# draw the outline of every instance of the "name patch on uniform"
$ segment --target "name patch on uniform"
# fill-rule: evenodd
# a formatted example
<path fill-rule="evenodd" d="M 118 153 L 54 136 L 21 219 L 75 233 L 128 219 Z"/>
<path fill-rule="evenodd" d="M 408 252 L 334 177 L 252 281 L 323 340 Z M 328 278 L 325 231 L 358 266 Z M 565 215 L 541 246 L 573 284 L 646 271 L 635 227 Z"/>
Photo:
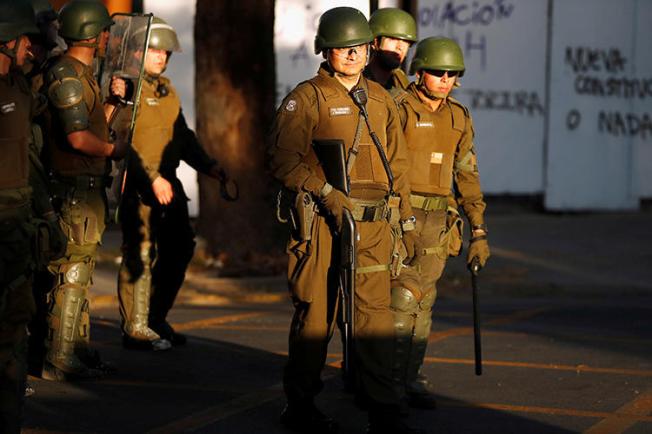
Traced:
<path fill-rule="evenodd" d="M 416 123 L 416 127 L 419 128 L 433 128 L 434 126 L 433 122 L 431 121 L 417 121 Z"/>
<path fill-rule="evenodd" d="M 432 152 L 431 155 L 431 161 L 430 159 L 431 164 L 442 164 L 443 158 L 443 153 L 437 152 Z"/>
<path fill-rule="evenodd" d="M 352 114 L 352 110 L 351 106 L 347 106 L 343 107 L 332 107 L 329 109 L 329 113 L 331 117 L 338 116 L 350 115 Z"/>
<path fill-rule="evenodd" d="M 0 106 L 0 112 L 2 112 L 2 114 L 7 114 L 15 111 L 16 109 L 16 103 L 14 102 L 8 102 L 10 103 L 5 103 Z"/>
<path fill-rule="evenodd" d="M 160 104 L 158 98 L 153 98 L 149 97 L 145 99 L 147 105 L 152 106 L 157 106 Z"/>

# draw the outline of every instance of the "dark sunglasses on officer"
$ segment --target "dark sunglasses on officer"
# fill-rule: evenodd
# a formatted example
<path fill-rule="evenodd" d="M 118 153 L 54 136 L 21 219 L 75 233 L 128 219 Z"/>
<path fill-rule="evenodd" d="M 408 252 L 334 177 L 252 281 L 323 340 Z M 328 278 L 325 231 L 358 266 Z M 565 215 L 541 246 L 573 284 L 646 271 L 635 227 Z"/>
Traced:
<path fill-rule="evenodd" d="M 464 71 L 456 71 L 444 70 L 436 69 L 434 70 L 426 70 L 427 73 L 436 77 L 440 78 L 442 77 L 447 73 L 449 78 L 454 78 L 458 76 L 461 77 L 464 75 Z"/>

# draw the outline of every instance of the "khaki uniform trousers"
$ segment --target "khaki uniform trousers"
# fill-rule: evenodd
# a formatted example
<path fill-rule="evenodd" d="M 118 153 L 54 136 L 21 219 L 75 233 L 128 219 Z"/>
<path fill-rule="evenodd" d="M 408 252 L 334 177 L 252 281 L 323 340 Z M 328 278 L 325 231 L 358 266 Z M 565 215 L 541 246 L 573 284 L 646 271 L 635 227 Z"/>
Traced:
<path fill-rule="evenodd" d="M 292 240 L 288 243 L 289 264 L 288 275 L 289 286 L 295 310 L 290 329 L 289 344 L 289 357 L 284 374 L 284 388 L 289 402 L 304 404 L 320 392 L 323 387 L 320 375 L 326 361 L 328 344 L 332 336 L 338 316 L 338 284 L 337 253 L 333 251 L 331 231 L 323 216 L 315 215 L 311 242 Z M 390 281 L 389 270 L 357 274 L 354 317 L 355 325 L 354 361 L 356 380 L 356 391 L 361 399 L 373 406 L 398 406 L 399 398 L 391 377 L 394 336 L 392 314 L 390 310 Z M 386 221 L 371 222 L 355 222 L 359 236 L 357 252 L 357 267 L 364 267 L 389 264 L 393 244 L 390 226 Z"/>
<path fill-rule="evenodd" d="M 436 284 L 443 272 L 448 254 L 448 242 L 449 236 L 446 225 L 446 210 L 425 211 L 414 207 L 414 214 L 417 219 L 416 224 L 415 258 L 409 267 L 403 269 L 400 275 L 391 281 L 392 293 L 391 306 L 395 316 L 396 340 L 395 360 L 393 374 L 396 381 L 410 390 L 410 384 L 416 381 L 420 368 L 423 363 L 432 324 L 432 310 L 437 294 Z"/>
<path fill-rule="evenodd" d="M 135 195 L 123 198 L 121 214 L 121 223 L 123 234 L 123 242 L 122 249 L 123 257 L 118 280 L 118 290 L 123 332 L 135 338 L 144 339 L 136 332 L 144 327 L 157 327 L 166 322 L 167 316 L 172 307 L 185 278 L 186 269 L 193 256 L 195 244 L 193 231 L 190 222 L 185 195 L 182 190 L 175 190 L 175 198 L 169 206 L 162 207 L 157 204 L 150 206 L 144 203 Z"/>

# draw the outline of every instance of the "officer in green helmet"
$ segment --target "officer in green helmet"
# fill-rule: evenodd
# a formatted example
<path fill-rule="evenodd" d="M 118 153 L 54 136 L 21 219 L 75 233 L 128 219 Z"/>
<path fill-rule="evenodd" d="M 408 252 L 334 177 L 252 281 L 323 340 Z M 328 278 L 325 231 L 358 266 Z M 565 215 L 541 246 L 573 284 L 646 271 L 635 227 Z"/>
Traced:
<path fill-rule="evenodd" d="M 59 223 L 69 241 L 64 257 L 50 263 L 48 269 L 54 276 L 54 286 L 49 295 L 47 350 L 43 370 L 43 378 L 61 381 L 97 377 L 111 370 L 90 347 L 90 328 L 88 291 L 91 284 L 96 255 L 105 226 L 107 215 L 105 188 L 110 167 L 110 158 L 122 158 L 125 148 L 123 144 L 110 142 L 107 120 L 116 106 L 103 103 L 92 67 L 98 50 L 105 45 L 108 37 L 107 29 L 113 24 L 107 10 L 100 2 L 89 0 L 77 0 L 66 4 L 61 10 L 59 34 L 67 44 L 68 50 L 53 63 L 45 73 L 44 83 L 49 101 L 51 124 L 46 134 L 49 139 L 45 153 L 45 163 L 52 180 L 53 203 L 59 216 Z"/>
<path fill-rule="evenodd" d="M 365 78 L 362 73 L 367 61 L 369 45 L 373 39 L 367 20 L 359 10 L 348 7 L 338 7 L 327 11 L 321 16 L 315 41 L 315 52 L 324 58 L 316 76 L 298 85 L 282 102 L 269 136 L 268 161 L 272 175 L 279 181 L 293 204 L 301 203 L 301 224 L 291 229 L 287 249 L 289 255 L 288 284 L 295 311 L 290 329 L 288 359 L 283 378 L 287 404 L 281 415 L 281 423 L 293 431 L 311 433 L 335 433 L 338 429 L 337 423 L 317 409 L 314 399 L 324 386 L 320 376 L 326 360 L 328 346 L 338 317 L 337 253 L 333 245 L 335 235 L 341 231 L 345 210 L 351 211 L 359 237 L 356 254 L 357 262 L 355 295 L 354 366 L 356 401 L 369 410 L 369 433 L 413 433 L 400 416 L 400 396 L 391 376 L 394 337 L 390 304 L 390 277 L 393 253 L 405 249 L 389 224 L 410 220 L 412 212 L 408 199 L 406 150 L 395 105 L 386 91 L 378 84 Z M 343 140 L 349 158 L 350 196 L 328 183 L 311 143 L 323 139 Z M 369 124 L 365 122 L 355 92 L 366 92 Z M 384 167 L 381 153 L 373 144 L 371 130 L 377 135 L 382 152 L 387 158 L 391 173 Z M 395 196 L 390 196 L 390 178 L 392 173 Z M 299 204 L 290 212 L 299 212 Z"/>
<path fill-rule="evenodd" d="M 432 319 L 432 309 L 437 295 L 436 284 L 444 269 L 447 257 L 459 255 L 462 243 L 462 222 L 455 207 L 449 206 L 449 196 L 454 195 L 458 206 L 462 208 L 471 226 L 471 237 L 467 258 L 469 266 L 476 260 L 483 267 L 489 256 L 486 227 L 484 221 L 485 204 L 481 189 L 475 148 L 473 143 L 474 133 L 471 117 L 467 108 L 449 95 L 465 71 L 462 51 L 456 42 L 448 38 L 430 37 L 419 42 L 410 66 L 410 74 L 416 74 L 416 81 L 410 84 L 406 90 L 394 93 L 408 147 L 411 192 L 410 201 L 416 217 L 416 255 L 408 268 L 392 281 L 392 308 L 395 313 L 395 326 L 397 337 L 394 372 L 396 381 L 406 389 L 407 402 L 411 407 L 434 408 L 436 404 L 432 386 L 420 370 L 425 356 Z"/>
<path fill-rule="evenodd" d="M 199 172 L 222 181 L 226 180 L 226 174 L 212 157 L 208 155 L 186 123 L 180 104 L 180 99 L 170 80 L 162 75 L 172 54 L 181 50 L 175 30 L 161 18 L 153 17 L 149 44 L 144 61 L 145 76 L 143 81 L 132 143 L 132 150 L 127 158 L 126 180 L 120 207 L 120 221 L 123 233 L 123 254 L 118 283 L 118 290 L 122 320 L 123 346 L 129 349 L 161 351 L 187 342 L 185 336 L 175 331 L 167 321 L 167 316 L 183 283 L 186 269 L 193 255 L 195 243 L 193 230 L 190 224 L 187 203 L 188 199 L 176 174 L 181 159 Z M 124 96 L 127 89 L 124 79 L 114 78 L 112 86 L 116 94 Z M 143 47 L 146 33 L 144 28 L 132 36 L 134 46 Z M 139 57 L 143 52 L 134 52 Z"/>
<path fill-rule="evenodd" d="M 0 156 L 0 433 L 20 433 L 20 428 L 26 377 L 26 349 L 27 341 L 26 326 L 34 311 L 34 303 L 31 291 L 31 283 L 33 262 L 31 246 L 36 229 L 31 222 L 31 189 L 29 182 L 28 145 L 31 133 L 31 120 L 35 113 L 37 106 L 34 96 L 21 70 L 30 55 L 30 41 L 27 35 L 38 33 L 31 4 L 23 0 L 0 0 L 0 118 L 0 141 L 2 145 Z"/>
<path fill-rule="evenodd" d="M 395 87 L 406 90 L 409 81 L 401 66 L 405 60 L 409 49 L 417 40 L 417 25 L 412 15 L 402 9 L 394 8 L 380 8 L 371 15 L 369 22 L 374 38 L 370 63 L 365 70 L 366 77 L 379 83 L 388 90 Z"/>

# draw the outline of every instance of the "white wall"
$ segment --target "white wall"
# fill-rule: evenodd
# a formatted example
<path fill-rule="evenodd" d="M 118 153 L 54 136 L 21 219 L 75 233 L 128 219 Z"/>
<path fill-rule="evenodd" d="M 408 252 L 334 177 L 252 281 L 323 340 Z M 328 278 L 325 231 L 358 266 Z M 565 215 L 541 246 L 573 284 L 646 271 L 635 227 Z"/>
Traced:
<path fill-rule="evenodd" d="M 460 80 L 462 86 L 452 94 L 471 109 L 476 135 L 475 140 L 483 190 L 488 193 L 533 194 L 543 190 L 543 151 L 545 104 L 545 76 L 547 0 L 464 0 L 460 1 L 438 0 L 419 0 L 417 20 L 420 40 L 433 35 L 454 38 L 460 45 L 465 55 L 466 74 Z"/>

